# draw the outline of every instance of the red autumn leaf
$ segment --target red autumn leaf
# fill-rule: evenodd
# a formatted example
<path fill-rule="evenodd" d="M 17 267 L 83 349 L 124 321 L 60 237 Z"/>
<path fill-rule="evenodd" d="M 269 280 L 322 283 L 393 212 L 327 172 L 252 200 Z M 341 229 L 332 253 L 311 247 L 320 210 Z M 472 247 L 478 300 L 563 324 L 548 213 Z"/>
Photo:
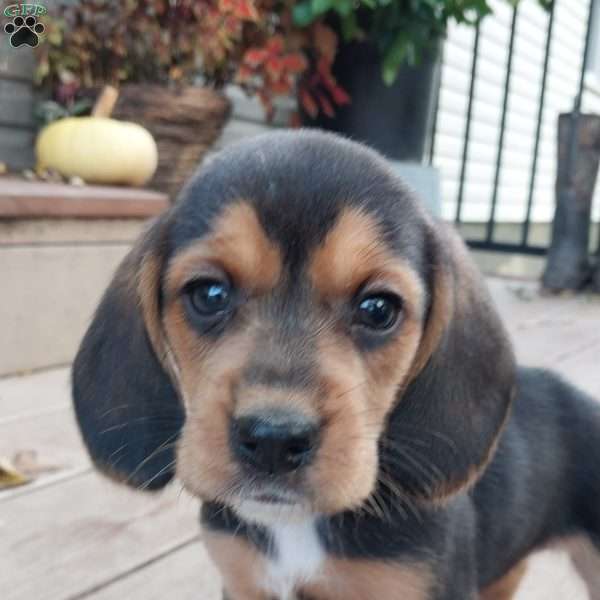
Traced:
<path fill-rule="evenodd" d="M 337 105 L 344 105 L 350 103 L 351 99 L 345 90 L 338 85 L 331 72 L 330 66 L 324 59 L 320 59 L 317 64 L 317 75 L 323 85 L 330 94 Z"/>
<path fill-rule="evenodd" d="M 279 77 L 283 69 L 283 62 L 280 57 L 271 55 L 267 60 L 265 64 L 265 69 L 269 76 L 276 80 Z"/>
<path fill-rule="evenodd" d="M 242 26 L 239 19 L 233 16 L 229 15 L 229 16 L 225 17 L 223 26 L 226 32 L 232 35 L 238 34 Z"/>
<path fill-rule="evenodd" d="M 319 110 L 318 106 L 313 97 L 306 89 L 301 89 L 299 93 L 299 98 L 302 106 L 309 116 L 314 119 L 318 114 Z"/>
<path fill-rule="evenodd" d="M 284 42 L 282 36 L 276 35 L 269 39 L 267 43 L 267 50 L 270 54 L 279 55 L 283 53 L 284 47 Z"/>
<path fill-rule="evenodd" d="M 265 62 L 269 56 L 269 54 L 267 50 L 259 48 L 250 48 L 244 53 L 243 61 L 251 67 L 255 68 L 259 66 Z"/>
<path fill-rule="evenodd" d="M 350 103 L 351 99 L 347 92 L 343 88 L 338 85 L 334 85 L 329 91 L 335 103 L 339 105 L 345 105 Z"/>
<path fill-rule="evenodd" d="M 247 20 L 254 21 L 258 20 L 258 13 L 254 4 L 251 0 L 239 0 L 236 2 L 236 6 L 233 12 L 234 15 L 243 20 Z"/>
<path fill-rule="evenodd" d="M 317 96 L 322 110 L 327 117 L 334 118 L 335 112 L 331 103 L 327 97 L 323 94 L 321 92 L 317 92 Z"/>
<path fill-rule="evenodd" d="M 331 64 L 324 58 L 320 58 L 317 62 L 316 68 L 316 72 L 326 85 L 331 85 L 334 81 L 333 76 L 331 72 Z"/>
<path fill-rule="evenodd" d="M 287 55 L 283 58 L 284 68 L 288 71 L 294 73 L 300 73 L 307 69 L 307 62 L 304 56 L 300 53 L 293 53 Z"/>
<path fill-rule="evenodd" d="M 219 0 L 219 7 L 222 13 L 231 13 L 240 20 L 250 20 L 254 21 L 258 19 L 258 14 L 255 6 L 253 0 Z"/>

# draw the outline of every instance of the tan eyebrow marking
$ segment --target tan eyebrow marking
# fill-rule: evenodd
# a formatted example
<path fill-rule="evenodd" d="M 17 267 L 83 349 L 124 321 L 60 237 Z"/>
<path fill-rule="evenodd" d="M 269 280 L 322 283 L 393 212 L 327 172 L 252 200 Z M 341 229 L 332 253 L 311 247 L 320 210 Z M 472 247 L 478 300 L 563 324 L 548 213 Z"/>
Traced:
<path fill-rule="evenodd" d="M 348 297 L 355 293 L 366 280 L 382 281 L 396 289 L 404 299 L 407 307 L 416 318 L 422 318 L 425 301 L 425 287 L 420 277 L 404 258 L 393 255 L 383 239 L 382 233 L 374 217 L 357 208 L 346 208 L 341 213 L 336 223 L 311 258 L 309 266 L 309 275 L 313 285 L 321 296 L 328 298 Z"/>
<path fill-rule="evenodd" d="M 273 288 L 279 279 L 282 269 L 282 262 L 279 249 L 267 236 L 253 207 L 246 201 L 241 200 L 226 208 L 214 223 L 211 233 L 189 247 L 173 258 L 167 272 L 166 279 L 167 294 L 174 293 L 195 275 L 203 273 L 202 269 L 218 267 L 224 269 L 233 279 L 236 284 L 250 291 L 263 292 Z"/>

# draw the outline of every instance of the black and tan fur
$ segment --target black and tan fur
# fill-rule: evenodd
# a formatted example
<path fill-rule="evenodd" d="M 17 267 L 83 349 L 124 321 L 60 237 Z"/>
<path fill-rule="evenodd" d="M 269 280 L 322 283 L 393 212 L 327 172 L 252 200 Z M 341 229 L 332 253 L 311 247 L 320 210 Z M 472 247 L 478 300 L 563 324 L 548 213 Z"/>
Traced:
<path fill-rule="evenodd" d="M 119 268 L 84 339 L 74 365 L 73 390 L 78 420 L 90 453 L 99 469 L 130 485 L 146 489 L 161 489 L 176 473 L 188 490 L 204 501 L 202 517 L 207 546 L 222 573 L 230 600 L 271 600 L 260 584 L 261 571 L 275 552 L 268 526 L 240 517 L 239 504 L 263 486 L 290 490 L 316 520 L 318 536 L 326 555 L 318 578 L 300 583 L 293 593 L 307 600 L 509 600 L 518 586 L 527 556 L 535 550 L 564 540 L 585 539 L 587 551 L 580 570 L 592 585 L 600 543 L 600 406 L 549 372 L 516 368 L 511 346 L 483 284 L 462 243 L 450 229 L 430 217 L 375 152 L 328 134 L 283 132 L 259 137 L 223 151 L 194 176 L 173 208 L 152 224 Z M 319 444 L 312 464 L 279 478 L 263 479 L 241 467 L 231 447 L 231 422 L 248 414 L 292 411 L 319 428 Z M 352 317 L 357 297 L 367 289 L 390 291 L 403 300 L 399 322 L 391 332 L 376 336 L 354 327 Z M 186 294 L 195 280 L 228 278 L 235 291 L 235 307 L 209 329 L 192 314 Z"/>

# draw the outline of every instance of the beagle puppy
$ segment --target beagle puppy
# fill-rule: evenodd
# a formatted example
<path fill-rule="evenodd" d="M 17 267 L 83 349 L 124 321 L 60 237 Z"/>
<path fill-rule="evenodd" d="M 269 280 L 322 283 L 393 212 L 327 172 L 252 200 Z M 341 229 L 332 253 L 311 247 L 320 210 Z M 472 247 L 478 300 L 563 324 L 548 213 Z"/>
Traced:
<path fill-rule="evenodd" d="M 194 176 L 171 209 L 154 221 L 119 267 L 82 342 L 73 368 L 73 396 L 79 425 L 95 466 L 111 477 L 141 489 L 157 490 L 176 476 L 202 503 L 201 518 L 205 543 L 224 579 L 224 597 L 230 600 L 510 600 L 517 588 L 529 553 L 551 544 L 568 542 L 593 599 L 600 600 L 600 405 L 549 372 L 516 367 L 511 345 L 482 280 L 457 234 L 430 216 L 378 154 L 356 143 L 318 131 L 272 133 L 245 141 L 218 154 Z"/>

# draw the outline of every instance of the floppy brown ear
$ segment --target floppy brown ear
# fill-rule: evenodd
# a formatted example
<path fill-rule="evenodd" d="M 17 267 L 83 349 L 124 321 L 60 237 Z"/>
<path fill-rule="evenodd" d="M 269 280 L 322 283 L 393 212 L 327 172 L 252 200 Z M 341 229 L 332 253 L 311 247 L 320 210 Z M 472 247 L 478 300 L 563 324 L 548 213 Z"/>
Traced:
<path fill-rule="evenodd" d="M 160 322 L 160 279 L 162 270 L 165 224 L 164 216 L 146 232 L 123 261 L 103 297 L 80 347 L 73 366 L 72 387 L 76 415 L 85 443 L 95 464 L 108 475 L 130 485 L 147 489 L 160 489 L 169 482 L 174 472 L 174 445 L 183 422 L 183 412 L 174 386 L 165 366 L 167 361 Z"/>
<path fill-rule="evenodd" d="M 387 460 L 394 477 L 412 497 L 440 501 L 471 485 L 489 462 L 508 414 L 515 387 L 515 366 L 512 348 L 483 281 L 458 235 L 444 225 L 433 225 L 429 226 L 427 242 L 431 267 L 430 279 L 431 301 L 424 333 L 408 384 L 391 415 L 385 438 L 393 440 L 393 451 L 382 441 L 381 458 L 384 468 Z"/>

